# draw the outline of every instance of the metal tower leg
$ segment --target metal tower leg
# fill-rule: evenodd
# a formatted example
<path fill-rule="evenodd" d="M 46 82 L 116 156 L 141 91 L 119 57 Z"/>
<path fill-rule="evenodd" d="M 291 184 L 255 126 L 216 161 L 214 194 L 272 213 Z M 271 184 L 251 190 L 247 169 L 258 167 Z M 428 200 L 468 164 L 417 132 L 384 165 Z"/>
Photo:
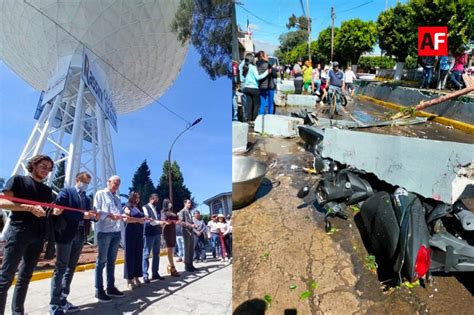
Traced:
<path fill-rule="evenodd" d="M 71 186 L 74 182 L 74 175 L 75 164 L 80 163 L 81 153 L 78 149 L 78 145 L 79 141 L 83 141 L 79 137 L 82 125 L 81 117 L 82 115 L 83 99 L 85 83 L 81 78 L 76 102 L 73 126 L 71 138 L 71 142 L 69 146 L 69 153 L 68 157 L 66 161 L 65 186 Z"/>

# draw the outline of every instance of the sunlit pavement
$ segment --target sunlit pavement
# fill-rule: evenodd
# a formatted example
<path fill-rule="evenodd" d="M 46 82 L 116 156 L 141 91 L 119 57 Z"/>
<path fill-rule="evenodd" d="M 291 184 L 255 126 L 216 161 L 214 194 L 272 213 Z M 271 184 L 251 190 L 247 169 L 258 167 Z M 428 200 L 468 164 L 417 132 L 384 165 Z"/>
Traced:
<path fill-rule="evenodd" d="M 71 287 L 71 293 L 68 300 L 81 308 L 80 314 L 174 314 L 231 314 L 232 278 L 232 265 L 227 262 L 221 262 L 212 259 L 205 263 L 194 263 L 200 269 L 195 273 L 184 272 L 184 263 L 175 263 L 182 276 L 178 278 L 172 277 L 166 274 L 167 260 L 165 256 L 160 258 L 160 275 L 164 276 L 165 280 L 153 281 L 131 291 L 127 290 L 127 284 L 123 276 L 123 264 L 116 265 L 115 275 L 117 288 L 125 293 L 125 298 L 114 298 L 111 303 L 98 303 L 94 296 L 95 291 L 94 284 L 94 270 L 90 270 L 76 273 Z M 51 278 L 30 283 L 25 308 L 26 314 L 47 314 L 49 307 Z M 11 312 L 10 302 L 13 295 L 13 286 L 8 293 L 8 302 L 6 308 L 6 314 Z M 106 277 L 104 269 L 104 282 Z"/>

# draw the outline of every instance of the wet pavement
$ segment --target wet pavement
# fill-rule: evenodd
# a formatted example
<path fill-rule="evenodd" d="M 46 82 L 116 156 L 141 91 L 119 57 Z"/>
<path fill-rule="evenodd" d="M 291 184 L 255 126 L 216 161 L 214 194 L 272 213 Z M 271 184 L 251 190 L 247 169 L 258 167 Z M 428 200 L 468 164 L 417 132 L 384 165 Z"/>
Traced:
<path fill-rule="evenodd" d="M 276 166 L 270 169 L 257 194 L 257 200 L 249 206 L 233 212 L 234 228 L 233 301 L 234 313 L 265 308 L 267 314 L 327 314 L 350 314 L 354 313 L 383 314 L 422 314 L 426 313 L 447 314 L 453 312 L 454 305 L 457 314 L 471 314 L 474 303 L 474 278 L 472 274 L 434 275 L 431 284 L 409 288 L 404 286 L 384 292 L 377 273 L 368 269 L 367 259 L 369 254 L 365 249 L 358 230 L 356 213 L 346 221 L 337 218 L 332 220 L 332 226 L 336 229 L 334 234 L 326 234 L 324 227 L 324 215 L 316 210 L 312 204 L 307 204 L 313 197 L 312 193 L 303 200 L 296 198 L 299 187 L 317 182 L 319 176 L 303 173 L 300 167 L 310 167 L 312 154 L 304 150 L 301 138 L 282 139 L 252 135 L 249 141 L 255 144 L 247 155 L 269 163 L 276 161 Z M 474 139 L 463 133 L 429 121 L 427 125 L 371 128 L 363 131 L 425 137 L 432 139 L 474 143 Z M 383 110 L 370 104 L 356 105 L 351 110 L 368 113 L 369 117 L 383 117 Z"/>

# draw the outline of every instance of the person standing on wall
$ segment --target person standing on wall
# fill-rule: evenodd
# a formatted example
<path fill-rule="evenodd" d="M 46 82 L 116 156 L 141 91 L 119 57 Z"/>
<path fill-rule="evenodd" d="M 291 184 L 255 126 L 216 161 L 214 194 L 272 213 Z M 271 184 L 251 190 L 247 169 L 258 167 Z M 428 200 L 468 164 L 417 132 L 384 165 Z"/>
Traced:
<path fill-rule="evenodd" d="M 81 172 L 76 175 L 76 182 L 74 187 L 61 189 L 55 201 L 56 204 L 73 208 L 85 210 L 83 212 L 63 211 L 59 209 L 55 209 L 56 213 L 61 213 L 56 220 L 55 229 L 56 253 L 56 262 L 51 284 L 50 314 L 55 315 L 78 311 L 78 307 L 67 301 L 67 298 L 70 292 L 70 287 L 79 258 L 85 241 L 90 230 L 90 219 L 95 218 L 95 212 L 89 211 L 91 207 L 90 199 L 85 195 L 92 176 L 86 172 Z"/>
<path fill-rule="evenodd" d="M 183 235 L 185 252 L 184 256 L 185 264 L 185 270 L 189 272 L 197 271 L 198 269 L 193 266 L 194 247 L 194 243 L 193 228 L 195 228 L 190 210 L 191 210 L 192 206 L 191 200 L 187 199 L 184 202 L 184 207 L 178 214 L 179 219 L 181 222 L 183 229 Z"/>

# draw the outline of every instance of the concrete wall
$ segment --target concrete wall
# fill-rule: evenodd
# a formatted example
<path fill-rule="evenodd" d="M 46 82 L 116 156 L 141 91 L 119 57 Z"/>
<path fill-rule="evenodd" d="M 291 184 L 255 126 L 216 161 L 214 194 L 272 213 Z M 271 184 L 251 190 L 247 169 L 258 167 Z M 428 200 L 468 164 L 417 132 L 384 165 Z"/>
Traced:
<path fill-rule="evenodd" d="M 392 84 L 388 84 L 379 82 L 369 82 L 363 81 L 358 89 L 358 94 L 375 98 L 384 101 L 393 103 L 404 106 L 414 106 L 420 103 L 419 102 L 439 97 L 443 94 L 435 90 L 429 91 L 406 87 L 397 86 Z M 456 99 L 426 108 L 424 111 L 442 116 L 448 118 L 467 123 L 474 124 L 474 97 L 468 96 L 463 96 Z"/>

